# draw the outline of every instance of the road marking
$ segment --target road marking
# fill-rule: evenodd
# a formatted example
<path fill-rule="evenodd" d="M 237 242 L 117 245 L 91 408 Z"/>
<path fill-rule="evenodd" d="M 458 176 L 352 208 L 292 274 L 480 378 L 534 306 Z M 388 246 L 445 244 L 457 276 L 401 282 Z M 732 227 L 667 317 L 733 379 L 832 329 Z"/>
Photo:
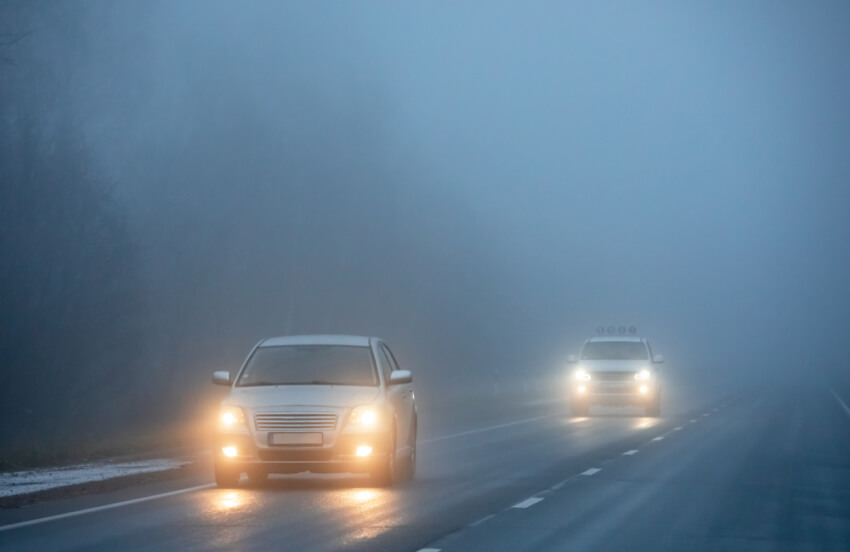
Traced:
<path fill-rule="evenodd" d="M 483 523 L 495 517 L 497 515 L 495 514 L 491 514 L 489 515 L 484 517 L 474 522 L 469 524 L 469 527 L 474 527 Z"/>
<path fill-rule="evenodd" d="M 581 473 L 580 475 L 589 476 L 591 476 L 601 471 L 601 469 L 597 468 L 591 468 Z"/>
<path fill-rule="evenodd" d="M 623 453 L 623 455 L 633 455 L 637 453 L 639 451 L 635 449 L 632 450 L 630 450 Z"/>
<path fill-rule="evenodd" d="M 683 429 L 682 425 L 674 428 L 674 431 L 678 431 Z"/>
<path fill-rule="evenodd" d="M 652 439 L 652 441 L 660 441 L 664 439 L 664 438 L 663 434 L 662 436 L 658 436 Z"/>
<path fill-rule="evenodd" d="M 157 499 L 191 492 L 203 489 L 214 487 L 214 483 L 202 485 L 178 490 L 124 501 L 60 514 L 36 519 L 3 526 L 0 526 L 0 532 L 14 529 L 48 522 L 77 516 L 139 503 Z"/>
<path fill-rule="evenodd" d="M 543 498 L 531 497 L 519 503 L 515 504 L 512 508 L 519 508 L 524 509 L 529 507 L 543 500 Z"/>
<path fill-rule="evenodd" d="M 568 482 L 572 480 L 572 478 L 568 478 L 568 479 L 562 481 L 550 487 L 550 490 L 555 491 L 559 490 L 560 489 L 565 486 Z"/>
<path fill-rule="evenodd" d="M 473 434 L 480 433 L 531 422 L 564 415 L 561 413 L 557 413 L 520 420 L 503 424 L 476 429 L 448 435 L 433 438 L 419 441 L 420 444 L 436 442 Z"/>
<path fill-rule="evenodd" d="M 422 549 L 421 549 L 417 552 L 441 552 L 441 549 L 435 548 L 424 548 Z"/>
<path fill-rule="evenodd" d="M 691 423 L 695 423 L 699 420 L 695 419 L 691 419 L 690 422 Z"/>
<path fill-rule="evenodd" d="M 835 391 L 834 392 L 831 388 L 830 391 L 843 409 L 848 416 L 849 418 L 850 416 L 850 407 L 848 407 Z"/>
<path fill-rule="evenodd" d="M 706 413 L 702 414 L 703 417 L 705 417 L 709 416 L 709 413 Z"/>

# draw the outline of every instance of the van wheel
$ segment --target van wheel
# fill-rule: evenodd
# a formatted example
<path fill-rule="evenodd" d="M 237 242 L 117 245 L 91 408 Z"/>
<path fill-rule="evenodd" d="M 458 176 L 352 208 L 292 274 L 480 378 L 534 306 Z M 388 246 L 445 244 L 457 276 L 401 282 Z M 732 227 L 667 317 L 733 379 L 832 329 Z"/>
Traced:
<path fill-rule="evenodd" d="M 571 412 L 574 417 L 587 417 L 589 413 L 589 404 L 581 402 L 577 402 L 572 404 L 571 405 Z"/>
<path fill-rule="evenodd" d="M 645 416 L 652 417 L 660 417 L 660 398 L 658 398 L 649 405 L 645 407 L 644 412 Z"/>

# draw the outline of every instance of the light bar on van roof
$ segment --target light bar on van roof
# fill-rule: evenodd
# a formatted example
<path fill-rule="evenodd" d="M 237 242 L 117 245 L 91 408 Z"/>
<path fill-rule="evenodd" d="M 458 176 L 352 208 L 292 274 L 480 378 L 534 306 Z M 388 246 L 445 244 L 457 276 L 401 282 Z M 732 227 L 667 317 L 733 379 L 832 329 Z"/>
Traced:
<path fill-rule="evenodd" d="M 616 335 L 614 334 L 625 335 L 627 332 L 631 335 L 635 335 L 637 332 L 637 328 L 634 326 L 630 326 L 628 329 L 624 326 L 614 327 L 616 326 L 599 326 L 597 329 L 597 333 L 600 335 Z"/>

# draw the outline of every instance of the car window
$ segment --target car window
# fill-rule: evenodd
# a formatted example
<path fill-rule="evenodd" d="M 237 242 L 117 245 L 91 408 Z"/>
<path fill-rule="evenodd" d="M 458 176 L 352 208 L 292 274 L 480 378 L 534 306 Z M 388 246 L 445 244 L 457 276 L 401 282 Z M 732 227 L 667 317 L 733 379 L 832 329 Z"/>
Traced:
<path fill-rule="evenodd" d="M 648 360 L 647 350 L 643 343 L 639 342 L 615 341 L 598 341 L 586 343 L 582 352 L 582 360 Z"/>
<path fill-rule="evenodd" d="M 236 384 L 236 387 L 272 385 L 306 385 L 313 384 L 373 386 L 378 384 L 377 376 L 369 347 L 324 345 L 292 345 L 273 347 L 260 347 L 256 349 L 247 363 Z"/>
<path fill-rule="evenodd" d="M 399 364 L 394 354 L 391 350 L 388 345 L 384 345 L 385 348 L 391 360 L 392 364 L 393 370 L 398 370 L 402 369 L 399 365 Z"/>
<path fill-rule="evenodd" d="M 390 379 L 390 375 L 394 368 L 389 356 L 388 352 L 385 346 L 380 345 L 381 357 L 382 371 L 384 378 L 385 383 L 389 383 Z"/>

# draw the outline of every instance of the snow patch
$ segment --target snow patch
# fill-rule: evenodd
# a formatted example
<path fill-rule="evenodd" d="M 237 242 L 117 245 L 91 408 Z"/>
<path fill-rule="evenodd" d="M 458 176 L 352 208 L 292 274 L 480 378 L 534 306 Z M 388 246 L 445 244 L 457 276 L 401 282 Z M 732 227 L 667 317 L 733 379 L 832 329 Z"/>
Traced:
<path fill-rule="evenodd" d="M 49 489 L 98 481 L 129 475 L 161 471 L 179 468 L 186 463 L 173 459 L 155 459 L 141 461 L 110 463 L 92 463 L 56 468 L 44 468 L 0 474 L 0 497 L 5 497 L 36 492 Z"/>

